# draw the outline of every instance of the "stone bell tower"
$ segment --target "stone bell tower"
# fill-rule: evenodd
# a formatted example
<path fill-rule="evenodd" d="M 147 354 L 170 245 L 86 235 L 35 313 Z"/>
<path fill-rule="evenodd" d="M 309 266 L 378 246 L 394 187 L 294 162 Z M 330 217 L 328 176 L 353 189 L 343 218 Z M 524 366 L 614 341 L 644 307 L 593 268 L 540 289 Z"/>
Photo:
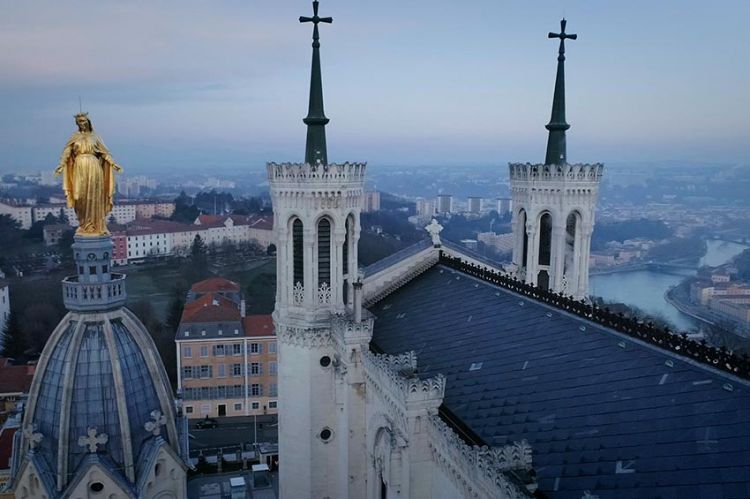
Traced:
<path fill-rule="evenodd" d="M 546 127 L 549 132 L 545 164 L 513 163 L 509 164 L 513 209 L 512 225 L 514 234 L 513 267 L 519 279 L 544 289 L 571 295 L 579 299 L 588 295 L 588 263 L 598 189 L 603 171 L 603 164 L 571 164 L 567 163 L 566 132 L 570 127 L 566 122 L 564 77 L 565 39 L 577 40 L 577 35 L 565 33 L 566 20 L 562 19 L 560 33 L 549 33 L 548 38 L 560 38 L 558 62 L 551 118 Z"/>
<path fill-rule="evenodd" d="M 332 23 L 331 17 L 318 17 L 318 1 L 313 1 L 314 17 L 301 17 L 300 22 L 313 22 L 313 50 L 309 110 L 304 122 L 308 129 L 305 163 L 268 163 L 267 168 L 274 213 L 274 229 L 277 246 L 277 289 L 274 319 L 278 339 L 279 371 L 279 427 L 280 489 L 282 498 L 321 497 L 337 497 L 337 470 L 340 465 L 335 439 L 337 415 L 335 385 L 329 368 L 336 358 L 331 339 L 331 323 L 334 315 L 345 313 L 352 300 L 358 267 L 357 252 L 366 164 L 362 163 L 328 164 L 324 127 L 329 122 L 324 113 L 320 64 L 318 23 Z"/>

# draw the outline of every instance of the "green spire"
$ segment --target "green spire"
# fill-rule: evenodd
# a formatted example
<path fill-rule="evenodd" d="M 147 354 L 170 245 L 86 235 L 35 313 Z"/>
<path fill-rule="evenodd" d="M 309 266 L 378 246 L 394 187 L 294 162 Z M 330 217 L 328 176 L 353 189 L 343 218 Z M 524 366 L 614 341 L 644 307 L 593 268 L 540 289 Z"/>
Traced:
<path fill-rule="evenodd" d="M 565 87 L 564 74 L 565 48 L 564 43 L 565 39 L 577 39 L 577 34 L 567 34 L 565 31 L 567 21 L 563 18 L 560 23 L 561 27 L 560 33 L 549 33 L 547 38 L 559 38 L 560 40 L 557 71 L 551 117 L 550 121 L 545 128 L 549 131 L 549 135 L 546 154 L 545 164 L 549 165 L 556 164 L 564 164 L 567 162 L 566 141 L 565 133 L 571 126 L 566 123 L 565 110 Z"/>
<path fill-rule="evenodd" d="M 305 162 L 309 164 L 315 164 L 319 162 L 326 166 L 327 162 L 327 152 L 325 132 L 325 126 L 329 121 L 324 112 L 319 50 L 320 46 L 319 38 L 318 23 L 332 23 L 332 17 L 322 18 L 318 16 L 319 0 L 313 0 L 313 17 L 306 17 L 302 16 L 298 19 L 301 23 L 310 22 L 314 24 L 312 45 L 313 49 L 308 116 L 302 120 L 307 126 L 307 134 Z"/>

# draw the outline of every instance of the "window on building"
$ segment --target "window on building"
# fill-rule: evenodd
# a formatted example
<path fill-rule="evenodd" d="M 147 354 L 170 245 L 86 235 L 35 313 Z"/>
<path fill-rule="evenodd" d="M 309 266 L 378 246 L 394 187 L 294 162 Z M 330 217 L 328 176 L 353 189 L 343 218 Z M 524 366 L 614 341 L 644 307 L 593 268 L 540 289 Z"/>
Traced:
<path fill-rule="evenodd" d="M 322 218 L 318 224 L 318 287 L 323 283 L 330 284 L 331 244 L 331 222 L 326 218 Z"/>
<path fill-rule="evenodd" d="M 188 414 L 192 414 L 193 412 L 193 406 L 185 406 L 185 413 Z"/>
<path fill-rule="evenodd" d="M 209 356 L 208 351 L 209 353 L 208 346 L 202 346 L 200 352 L 201 350 L 201 357 L 207 357 Z"/>
<path fill-rule="evenodd" d="M 276 353 L 276 351 L 277 345 L 275 341 L 271 341 L 270 343 L 269 341 L 269 353 Z"/>
<path fill-rule="evenodd" d="M 303 232 L 303 224 L 301 220 L 295 219 L 292 225 L 292 236 L 293 242 L 292 246 L 293 260 L 293 281 L 292 286 L 301 283 L 304 285 L 304 281 Z"/>
<path fill-rule="evenodd" d="M 226 375 L 226 368 L 225 364 L 219 364 L 218 367 L 218 377 L 225 377 Z"/>
<path fill-rule="evenodd" d="M 251 391 L 250 395 L 253 396 L 261 396 L 262 394 L 262 385 L 260 384 L 251 384 Z"/>
<path fill-rule="evenodd" d="M 270 409 L 271 408 L 273 409 L 277 408 L 277 401 L 270 401 L 268 405 Z"/>
<path fill-rule="evenodd" d="M 225 354 L 225 345 L 221 344 L 219 344 L 214 346 L 214 352 L 213 352 L 215 356 L 224 356 Z M 219 329 L 219 333 L 221 332 Z"/>
<path fill-rule="evenodd" d="M 193 367 L 191 366 L 184 366 L 182 369 L 182 378 L 185 379 L 189 379 L 193 378 Z"/>
<path fill-rule="evenodd" d="M 212 377 L 212 366 L 208 365 L 201 365 L 200 368 L 200 377 L 203 378 L 208 378 Z"/>
<path fill-rule="evenodd" d="M 183 348 L 183 357 L 188 358 L 192 358 L 192 348 L 191 346 L 187 346 Z"/>
<path fill-rule="evenodd" d="M 242 374 L 242 364 L 236 363 L 238 364 L 233 364 L 232 369 L 232 375 L 235 376 L 241 376 Z"/>
<path fill-rule="evenodd" d="M 276 383 L 271 383 L 269 387 L 269 396 L 273 397 L 277 397 L 278 395 L 278 388 Z"/>
<path fill-rule="evenodd" d="M 253 410 L 255 410 L 259 409 L 259 402 L 252 402 L 252 404 L 251 406 Z"/>
<path fill-rule="evenodd" d="M 242 353 L 242 344 L 240 343 L 236 343 L 232 345 L 233 355 L 241 355 Z"/>
<path fill-rule="evenodd" d="M 235 403 L 234 406 L 234 410 L 237 411 L 241 411 L 242 409 L 242 403 Z"/>
<path fill-rule="evenodd" d="M 271 361 L 270 363 L 269 361 L 269 370 L 271 375 L 277 375 L 278 367 L 276 362 Z"/>
<path fill-rule="evenodd" d="M 257 376 L 261 374 L 261 367 L 260 363 L 251 363 L 250 366 L 250 374 L 254 376 Z"/>

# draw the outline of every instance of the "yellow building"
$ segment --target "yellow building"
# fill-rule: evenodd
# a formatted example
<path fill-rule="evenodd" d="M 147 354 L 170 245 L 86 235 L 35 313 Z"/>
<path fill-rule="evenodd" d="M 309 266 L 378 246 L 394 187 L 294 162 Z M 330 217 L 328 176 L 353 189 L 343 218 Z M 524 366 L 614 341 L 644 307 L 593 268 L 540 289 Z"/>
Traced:
<path fill-rule="evenodd" d="M 177 351 L 178 387 L 182 395 L 185 413 L 191 418 L 277 414 L 277 371 L 276 338 L 271 315 L 244 315 L 244 305 L 239 284 L 222 278 L 212 278 L 195 284 L 191 289 L 175 339 Z"/>

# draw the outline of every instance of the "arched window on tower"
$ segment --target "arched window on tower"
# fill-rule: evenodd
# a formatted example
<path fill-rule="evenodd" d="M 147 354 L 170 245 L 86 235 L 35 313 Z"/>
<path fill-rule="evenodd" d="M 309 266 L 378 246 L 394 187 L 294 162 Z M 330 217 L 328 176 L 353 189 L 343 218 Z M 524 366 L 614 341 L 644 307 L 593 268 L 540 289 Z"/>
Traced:
<path fill-rule="evenodd" d="M 521 267 L 526 268 L 528 264 L 528 236 L 526 226 L 527 219 L 525 210 L 519 210 L 519 224 L 522 235 L 521 236 L 523 241 L 522 248 L 522 254 L 521 258 L 522 262 Z"/>
<path fill-rule="evenodd" d="M 549 266 L 551 259 L 551 245 L 552 239 L 551 235 L 552 229 L 552 218 L 549 213 L 545 213 L 540 217 L 539 232 L 539 241 L 538 264 L 541 266 Z"/>
<path fill-rule="evenodd" d="M 565 292 L 577 277 L 575 274 L 576 270 L 575 266 L 576 240 L 576 233 L 580 215 L 576 212 L 571 212 L 566 219 L 565 246 L 565 251 L 563 265 L 563 289 Z"/>
<path fill-rule="evenodd" d="M 304 278 L 303 233 L 303 224 L 301 220 L 297 218 L 294 221 L 292 225 L 292 237 L 293 281 L 292 285 L 294 286 L 298 284 L 304 285 Z"/>
<path fill-rule="evenodd" d="M 318 224 L 318 286 L 324 283 L 330 286 L 331 282 L 330 267 L 331 269 L 331 222 L 326 218 L 322 218 Z"/>

